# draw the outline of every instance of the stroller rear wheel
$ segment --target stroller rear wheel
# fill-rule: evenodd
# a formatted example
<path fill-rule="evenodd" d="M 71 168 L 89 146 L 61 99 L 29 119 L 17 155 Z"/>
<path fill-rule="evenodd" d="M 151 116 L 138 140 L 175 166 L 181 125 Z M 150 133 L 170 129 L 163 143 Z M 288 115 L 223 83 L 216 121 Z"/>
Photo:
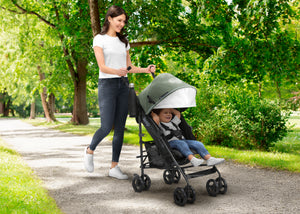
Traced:
<path fill-rule="evenodd" d="M 135 192 L 141 192 L 143 191 L 145 187 L 144 183 L 142 179 L 139 175 L 135 174 L 132 182 L 132 186 Z"/>
<path fill-rule="evenodd" d="M 145 191 L 149 190 L 149 189 L 151 185 L 151 180 L 149 176 L 145 174 L 142 176 L 142 178 L 144 185 L 144 189 Z"/>
<path fill-rule="evenodd" d="M 149 190 L 149 189 L 151 185 L 151 180 L 149 176 L 145 174 L 142 176 L 138 176 L 140 175 L 135 174 L 132 182 L 132 186 L 136 193 L 137 192 L 142 192 L 144 190 Z"/>
<path fill-rule="evenodd" d="M 177 205 L 182 206 L 184 206 L 186 204 L 187 200 L 187 196 L 183 188 L 179 187 L 177 187 L 174 192 L 174 201 Z"/>

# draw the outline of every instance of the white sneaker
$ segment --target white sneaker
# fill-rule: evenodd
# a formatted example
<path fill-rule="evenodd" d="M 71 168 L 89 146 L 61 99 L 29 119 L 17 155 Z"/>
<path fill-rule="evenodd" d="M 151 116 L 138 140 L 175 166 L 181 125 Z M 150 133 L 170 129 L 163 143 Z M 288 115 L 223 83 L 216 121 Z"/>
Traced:
<path fill-rule="evenodd" d="M 199 159 L 195 157 L 193 157 L 190 162 L 191 162 L 194 167 L 201 165 L 204 161 L 203 159 Z"/>
<path fill-rule="evenodd" d="M 110 169 L 109 172 L 109 176 L 112 177 L 123 180 L 128 179 L 128 177 L 125 173 L 124 175 L 117 164 L 115 167 Z"/>
<path fill-rule="evenodd" d="M 207 161 L 207 166 L 211 166 L 223 163 L 225 160 L 224 158 L 218 158 L 210 157 Z"/>
<path fill-rule="evenodd" d="M 94 171 L 93 155 L 94 154 L 91 154 L 87 153 L 87 146 L 84 150 L 84 166 L 88 173 L 89 171 L 90 173 Z"/>

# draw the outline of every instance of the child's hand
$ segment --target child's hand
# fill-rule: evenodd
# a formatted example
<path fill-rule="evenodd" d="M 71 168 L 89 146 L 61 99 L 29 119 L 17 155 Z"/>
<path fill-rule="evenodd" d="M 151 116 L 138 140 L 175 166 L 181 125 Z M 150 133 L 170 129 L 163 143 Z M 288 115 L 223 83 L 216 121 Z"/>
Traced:
<path fill-rule="evenodd" d="M 151 112 L 151 114 L 152 118 L 157 125 L 159 125 L 160 121 L 159 116 L 153 112 Z"/>

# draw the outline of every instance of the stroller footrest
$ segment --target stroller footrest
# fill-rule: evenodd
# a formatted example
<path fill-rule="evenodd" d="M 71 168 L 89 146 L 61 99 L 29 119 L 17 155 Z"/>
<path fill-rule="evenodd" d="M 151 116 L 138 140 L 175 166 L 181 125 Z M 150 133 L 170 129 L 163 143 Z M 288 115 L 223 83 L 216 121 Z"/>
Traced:
<path fill-rule="evenodd" d="M 214 165 L 213 167 L 209 169 L 196 172 L 188 174 L 187 173 L 187 177 L 192 178 L 203 176 L 215 173 L 216 171 L 217 173 L 217 169 Z"/>

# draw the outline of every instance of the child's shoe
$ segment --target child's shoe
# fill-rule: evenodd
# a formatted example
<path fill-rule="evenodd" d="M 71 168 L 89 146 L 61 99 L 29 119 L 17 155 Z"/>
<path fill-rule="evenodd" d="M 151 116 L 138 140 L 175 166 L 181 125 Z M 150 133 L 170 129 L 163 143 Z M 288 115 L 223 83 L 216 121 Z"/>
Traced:
<path fill-rule="evenodd" d="M 194 167 L 197 166 L 201 165 L 204 161 L 203 159 L 199 159 L 195 157 L 193 157 L 190 162 L 191 162 L 191 163 Z"/>
<path fill-rule="evenodd" d="M 207 161 L 207 166 L 211 166 L 223 163 L 225 160 L 224 158 L 218 158 L 210 157 Z"/>

